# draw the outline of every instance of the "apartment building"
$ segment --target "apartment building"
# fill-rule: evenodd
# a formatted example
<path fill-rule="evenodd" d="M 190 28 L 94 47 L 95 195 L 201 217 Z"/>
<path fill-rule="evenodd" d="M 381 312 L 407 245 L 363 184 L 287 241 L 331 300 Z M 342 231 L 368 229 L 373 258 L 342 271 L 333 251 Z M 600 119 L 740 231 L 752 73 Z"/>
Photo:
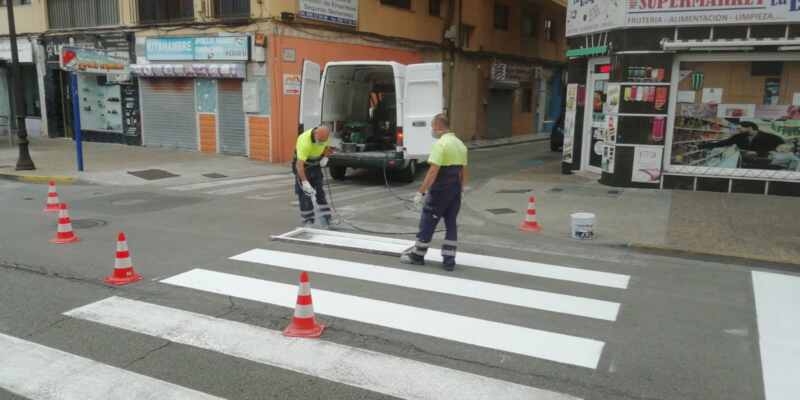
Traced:
<path fill-rule="evenodd" d="M 20 41 L 30 43 L 30 65 L 36 76 L 37 108 L 44 131 L 51 136 L 72 135 L 74 98 L 79 103 L 81 131 L 91 140 L 183 148 L 192 150 L 242 155 L 275 162 L 290 161 L 299 120 L 301 74 L 305 60 L 323 66 L 329 61 L 382 60 L 402 63 L 443 62 L 446 86 L 444 102 L 455 123 L 454 129 L 466 140 L 547 132 L 560 111 L 563 72 L 565 64 L 565 3 L 555 0 L 338 0 L 327 2 L 315 0 L 22 0 L 15 9 Z M 4 59 L 3 45 L 0 39 L 0 59 Z"/>

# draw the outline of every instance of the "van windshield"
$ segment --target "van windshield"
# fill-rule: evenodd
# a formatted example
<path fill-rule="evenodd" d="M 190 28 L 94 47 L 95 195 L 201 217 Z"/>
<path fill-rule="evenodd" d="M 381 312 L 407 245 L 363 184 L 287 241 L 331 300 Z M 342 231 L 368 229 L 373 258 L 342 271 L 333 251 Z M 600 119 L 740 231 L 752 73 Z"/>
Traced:
<path fill-rule="evenodd" d="M 326 72 L 323 95 L 322 121 L 333 128 L 333 139 L 343 151 L 380 151 L 394 149 L 395 137 L 397 126 L 397 93 L 393 68 L 388 65 L 335 65 L 328 68 Z"/>

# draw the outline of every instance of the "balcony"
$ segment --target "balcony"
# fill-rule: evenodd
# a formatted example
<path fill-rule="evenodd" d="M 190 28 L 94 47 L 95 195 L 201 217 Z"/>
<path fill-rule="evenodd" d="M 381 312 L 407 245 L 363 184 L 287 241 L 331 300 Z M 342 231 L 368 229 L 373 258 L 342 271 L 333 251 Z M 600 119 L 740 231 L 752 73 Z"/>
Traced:
<path fill-rule="evenodd" d="M 194 0 L 138 0 L 138 8 L 139 20 L 141 24 L 154 24 L 193 21 L 194 17 Z"/>
<path fill-rule="evenodd" d="M 47 8 L 49 23 L 51 29 L 64 29 L 118 25 L 120 20 L 118 0 L 49 0 L 47 3 Z"/>
<path fill-rule="evenodd" d="M 250 4 L 251 0 L 212 0 L 214 15 L 217 18 L 250 18 Z"/>

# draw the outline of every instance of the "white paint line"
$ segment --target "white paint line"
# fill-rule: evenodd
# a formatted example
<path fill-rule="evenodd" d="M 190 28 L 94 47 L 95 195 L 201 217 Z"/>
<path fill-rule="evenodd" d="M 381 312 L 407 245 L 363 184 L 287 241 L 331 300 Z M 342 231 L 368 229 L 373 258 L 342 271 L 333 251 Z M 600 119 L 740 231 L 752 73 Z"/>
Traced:
<path fill-rule="evenodd" d="M 230 258 L 234 260 L 330 275 L 447 294 L 559 313 L 610 321 L 616 320 L 620 305 L 612 302 L 484 282 L 424 273 L 416 271 L 385 267 L 355 262 L 261 249 L 255 249 Z"/>
<path fill-rule="evenodd" d="M 211 400 L 220 398 L 149 377 L 114 367 L 75 355 L 9 336 L 0 334 L 0 387 L 18 395 L 34 400 L 63 400 L 67 399 L 94 400 L 130 400 L 153 399 L 176 400 L 203 399 Z"/>
<path fill-rule="evenodd" d="M 340 204 L 341 202 L 348 201 L 375 194 L 376 193 L 380 193 L 386 189 L 382 187 L 378 187 L 376 188 L 369 188 L 349 190 L 350 191 L 339 193 L 334 191 L 333 199 L 336 204 Z M 297 201 L 295 201 L 291 204 L 297 205 Z"/>
<path fill-rule="evenodd" d="M 224 195 L 230 195 L 244 193 L 259 190 L 282 187 L 284 191 L 292 190 L 290 184 L 285 181 L 279 181 L 277 182 L 259 183 L 242 186 L 238 186 L 220 189 L 204 192 L 206 194 L 223 196 Z"/>
<path fill-rule="evenodd" d="M 569 267 L 505 258 L 458 252 L 456 259 L 457 264 L 464 266 L 564 281 L 622 289 L 627 289 L 629 284 L 630 276 L 621 274 Z M 401 252 L 414 245 L 413 241 L 395 239 L 379 236 L 331 231 L 308 231 L 314 234 L 289 238 L 298 241 L 315 244 L 330 245 L 340 247 L 388 253 L 394 252 L 399 256 Z M 432 248 L 428 253 L 426 260 L 437 262 L 442 261 L 439 249 Z"/>
<path fill-rule="evenodd" d="M 399 398 L 421 400 L 439 400 L 445 392 L 448 398 L 464 400 L 523 400 L 578 400 L 571 396 L 525 386 L 367 350 L 326 341 L 287 338 L 277 331 L 152 304 L 116 297 L 112 297 L 65 313 L 69 316 L 90 321 L 224 354 Z"/>
<path fill-rule="evenodd" d="M 628 275 L 554 265 L 513 259 L 458 252 L 456 259 L 457 264 L 467 266 L 491 270 L 514 273 L 545 278 L 620 289 L 627 289 L 629 284 L 630 276 Z M 425 260 L 441 262 L 440 250 L 431 248 Z"/>
<path fill-rule="evenodd" d="M 488 348 L 520 354 L 551 361 L 596 369 L 605 343 L 600 341 L 522 327 L 371 299 L 320 290 L 313 290 L 315 312 L 321 314 L 405 331 Z M 200 269 L 195 269 L 167 279 L 163 283 L 291 308 L 295 306 L 297 286 Z"/>
<path fill-rule="evenodd" d="M 752 275 L 758 327 L 762 369 L 766 400 L 792 400 L 797 399 L 800 388 L 800 344 L 797 339 L 797 333 L 800 329 L 800 315 L 797 311 L 797 307 L 800 302 L 800 277 L 788 275 L 753 271 Z"/>
<path fill-rule="evenodd" d="M 253 177 L 215 181 L 192 184 L 170 187 L 164 188 L 168 190 L 185 191 L 208 189 L 218 187 L 249 183 L 268 181 L 291 178 L 293 175 L 280 174 L 282 175 L 270 175 Z"/>

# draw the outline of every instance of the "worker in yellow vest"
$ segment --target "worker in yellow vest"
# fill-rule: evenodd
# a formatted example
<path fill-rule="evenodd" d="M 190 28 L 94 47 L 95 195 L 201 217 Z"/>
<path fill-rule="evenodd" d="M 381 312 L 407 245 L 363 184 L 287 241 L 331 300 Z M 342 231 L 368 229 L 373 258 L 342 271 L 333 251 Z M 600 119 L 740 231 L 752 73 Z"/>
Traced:
<path fill-rule="evenodd" d="M 293 166 L 293 171 L 295 175 L 295 191 L 298 197 L 301 217 L 304 226 L 312 226 L 316 219 L 322 228 L 328 228 L 330 224 L 331 210 L 326 198 L 323 186 L 323 177 L 322 168 L 326 167 L 329 155 L 333 153 L 329 145 L 330 128 L 324 126 L 320 126 L 304 132 L 297 137 Z M 318 215 L 315 214 L 313 197 L 317 199 Z"/>

